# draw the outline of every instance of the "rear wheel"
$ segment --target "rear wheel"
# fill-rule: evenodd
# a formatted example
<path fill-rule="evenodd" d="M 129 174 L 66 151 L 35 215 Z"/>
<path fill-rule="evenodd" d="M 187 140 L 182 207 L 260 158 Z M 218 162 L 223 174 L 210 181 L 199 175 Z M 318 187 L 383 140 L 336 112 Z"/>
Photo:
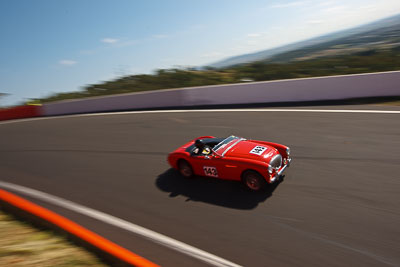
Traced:
<path fill-rule="evenodd" d="M 244 172 L 243 177 L 243 182 L 247 188 L 253 191 L 259 191 L 261 190 L 265 187 L 266 183 L 265 179 L 261 176 L 258 172 L 249 170 L 249 171 Z"/>
<path fill-rule="evenodd" d="M 192 178 L 193 176 L 193 170 L 189 163 L 185 160 L 179 160 L 178 165 L 178 170 L 183 177 L 188 178 Z"/>

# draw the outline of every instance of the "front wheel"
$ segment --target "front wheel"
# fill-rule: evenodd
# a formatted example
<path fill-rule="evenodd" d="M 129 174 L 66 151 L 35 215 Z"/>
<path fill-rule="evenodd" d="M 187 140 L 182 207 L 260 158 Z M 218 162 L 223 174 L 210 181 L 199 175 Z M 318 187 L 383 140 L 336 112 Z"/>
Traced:
<path fill-rule="evenodd" d="M 188 178 L 192 178 L 193 176 L 193 172 L 192 168 L 189 163 L 185 160 L 179 160 L 178 165 L 178 170 L 183 177 Z"/>
<path fill-rule="evenodd" d="M 243 182 L 247 188 L 253 191 L 259 191 L 263 189 L 265 187 L 266 183 L 265 179 L 257 172 L 253 171 L 246 171 L 243 175 Z"/>

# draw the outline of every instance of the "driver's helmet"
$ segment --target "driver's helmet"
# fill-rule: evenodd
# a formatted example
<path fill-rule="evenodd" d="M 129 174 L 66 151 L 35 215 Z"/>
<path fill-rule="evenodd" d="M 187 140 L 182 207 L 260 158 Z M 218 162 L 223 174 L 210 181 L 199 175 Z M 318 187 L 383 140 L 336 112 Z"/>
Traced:
<path fill-rule="evenodd" d="M 211 153 L 211 149 L 209 147 L 205 147 L 202 152 L 202 154 L 206 155 L 210 155 Z"/>
<path fill-rule="evenodd" d="M 206 146 L 205 145 L 202 139 L 197 139 L 195 142 L 195 146 L 200 149 L 202 149 Z"/>

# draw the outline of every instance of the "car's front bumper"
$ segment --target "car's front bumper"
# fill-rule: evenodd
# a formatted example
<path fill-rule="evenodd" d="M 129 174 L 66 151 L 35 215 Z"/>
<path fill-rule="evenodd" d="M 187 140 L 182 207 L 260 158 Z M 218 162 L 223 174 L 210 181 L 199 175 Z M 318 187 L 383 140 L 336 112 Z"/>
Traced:
<path fill-rule="evenodd" d="M 283 173 L 286 169 L 287 168 L 290 166 L 292 160 L 293 159 L 289 158 L 287 159 L 287 163 L 282 166 L 278 171 L 271 175 L 270 182 L 271 183 L 273 183 L 278 180 L 278 179 Z"/>

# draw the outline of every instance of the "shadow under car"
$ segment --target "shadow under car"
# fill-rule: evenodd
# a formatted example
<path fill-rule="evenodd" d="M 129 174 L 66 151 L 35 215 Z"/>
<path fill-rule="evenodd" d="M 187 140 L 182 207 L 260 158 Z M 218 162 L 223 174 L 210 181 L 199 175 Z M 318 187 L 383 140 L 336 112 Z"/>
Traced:
<path fill-rule="evenodd" d="M 156 186 L 162 191 L 170 193 L 169 197 L 183 196 L 187 197 L 186 201 L 199 201 L 215 205 L 238 209 L 254 209 L 260 203 L 271 197 L 273 192 L 285 177 L 283 175 L 276 183 L 265 186 L 266 188 L 258 192 L 253 192 L 246 188 L 239 181 L 233 181 L 217 179 L 213 178 L 196 176 L 189 179 L 184 178 L 174 169 L 171 168 L 159 175 L 156 181 Z"/>

